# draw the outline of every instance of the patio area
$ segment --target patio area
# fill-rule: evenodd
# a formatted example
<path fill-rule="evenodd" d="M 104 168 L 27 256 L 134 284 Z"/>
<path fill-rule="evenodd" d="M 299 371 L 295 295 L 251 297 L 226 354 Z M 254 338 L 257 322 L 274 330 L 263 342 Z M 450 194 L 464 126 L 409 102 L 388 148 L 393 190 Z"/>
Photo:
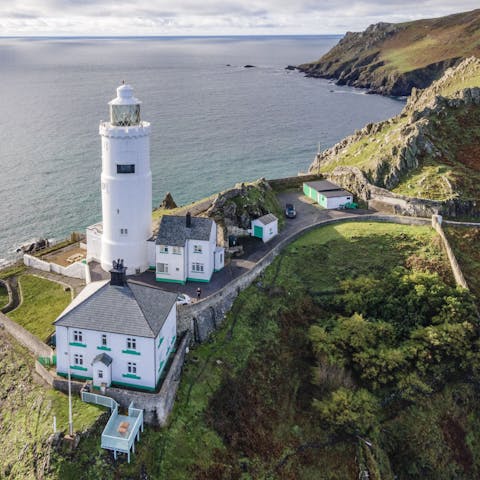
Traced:
<path fill-rule="evenodd" d="M 111 415 L 101 435 L 101 447 L 113 451 L 115 461 L 118 453 L 127 453 L 128 463 L 130 463 L 130 452 L 135 453 L 135 441 L 140 441 L 140 429 L 143 433 L 144 426 L 143 421 L 143 409 L 138 409 L 133 407 L 133 401 L 128 408 L 128 415 L 122 415 L 118 413 L 118 406 L 117 402 L 109 397 L 82 391 L 81 395 L 83 401 L 96 404 L 110 407 L 112 411 Z"/>

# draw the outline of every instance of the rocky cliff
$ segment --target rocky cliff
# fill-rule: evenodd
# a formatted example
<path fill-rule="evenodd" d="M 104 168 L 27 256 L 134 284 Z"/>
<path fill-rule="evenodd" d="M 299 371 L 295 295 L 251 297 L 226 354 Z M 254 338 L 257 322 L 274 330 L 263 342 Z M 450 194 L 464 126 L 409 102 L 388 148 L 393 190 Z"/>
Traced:
<path fill-rule="evenodd" d="M 414 89 L 410 98 L 400 115 L 386 121 L 368 125 L 317 156 L 308 170 L 312 173 L 324 173 L 365 200 L 369 200 L 373 187 L 386 189 L 401 197 L 413 197 L 458 205 L 450 210 L 456 214 L 466 215 L 480 203 L 480 60 L 472 57 L 461 62 L 457 67 L 447 70 L 443 77 L 424 90 Z"/>
<path fill-rule="evenodd" d="M 299 65 L 297 68 L 308 76 L 335 79 L 338 84 L 366 88 L 372 93 L 397 96 L 408 96 L 413 88 L 425 88 L 442 76 L 446 69 L 456 65 L 469 56 L 480 56 L 480 9 L 469 12 L 438 18 L 398 24 L 382 23 L 372 25 L 363 32 L 348 32 L 337 45 L 317 61 Z"/>

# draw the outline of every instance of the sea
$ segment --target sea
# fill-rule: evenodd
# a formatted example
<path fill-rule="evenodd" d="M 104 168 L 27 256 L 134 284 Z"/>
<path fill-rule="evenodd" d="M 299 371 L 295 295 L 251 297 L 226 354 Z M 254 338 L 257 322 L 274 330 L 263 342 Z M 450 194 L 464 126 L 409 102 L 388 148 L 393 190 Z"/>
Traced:
<path fill-rule="evenodd" d="M 231 37 L 65 38 L 0 38 L 0 264 L 13 258 L 18 246 L 37 237 L 59 239 L 101 220 L 100 184 L 101 162 L 99 122 L 108 119 L 108 101 L 116 96 L 116 88 L 123 80 L 134 87 L 136 97 L 142 100 L 142 119 L 151 122 L 151 165 L 153 177 L 153 209 L 170 191 L 178 205 L 186 204 L 232 186 L 238 182 L 295 175 L 307 169 L 319 148 L 324 149 L 368 123 L 383 120 L 399 113 L 405 103 L 401 100 L 366 94 L 363 90 L 337 86 L 328 80 L 308 78 L 284 67 L 317 59 L 339 41 L 340 36 L 239 36 Z"/>

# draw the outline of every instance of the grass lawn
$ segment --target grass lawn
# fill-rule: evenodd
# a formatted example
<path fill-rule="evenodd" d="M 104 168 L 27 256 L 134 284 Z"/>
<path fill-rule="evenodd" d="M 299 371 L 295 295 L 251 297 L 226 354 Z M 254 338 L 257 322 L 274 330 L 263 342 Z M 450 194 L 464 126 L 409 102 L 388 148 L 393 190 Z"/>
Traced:
<path fill-rule="evenodd" d="M 315 480 L 319 478 L 344 480 L 359 477 L 356 462 L 357 446 L 349 442 L 331 444 L 322 426 L 317 424 L 311 406 L 311 380 L 312 361 L 307 334 L 310 320 L 322 317 L 318 306 L 325 294 L 335 290 L 343 279 L 369 273 L 378 277 L 398 266 L 439 272 L 448 282 L 452 280 L 448 264 L 434 231 L 428 227 L 416 227 L 392 224 L 361 222 L 328 226 L 314 230 L 290 245 L 256 281 L 237 298 L 222 327 L 213 335 L 212 340 L 192 349 L 187 357 L 174 409 L 168 428 L 159 430 L 147 428 L 129 465 L 123 460 L 101 470 L 102 479 L 138 478 L 143 470 L 151 478 L 211 480 L 264 478 Z M 80 450 L 75 463 L 56 458 L 60 478 L 76 478 L 77 472 L 82 472 L 90 478 L 100 475 L 95 463 L 107 465 L 108 453 L 87 455 L 87 443 Z"/>
<path fill-rule="evenodd" d="M 0 333 L 0 442 L 3 447 L 0 451 L 0 478 L 8 480 L 25 480 L 42 478 L 46 479 L 57 478 L 48 474 L 50 451 L 46 441 L 53 431 L 53 417 L 56 416 L 58 431 L 68 431 L 68 397 L 61 393 L 38 385 L 32 380 L 33 360 L 27 351 L 12 339 Z M 83 403 L 78 396 L 73 396 L 73 421 L 75 431 L 81 432 L 91 427 L 103 411 L 102 408 Z"/>
<path fill-rule="evenodd" d="M 45 279 L 29 275 L 22 275 L 19 279 L 23 300 L 20 306 L 9 314 L 10 318 L 18 323 L 42 340 L 45 340 L 54 330 L 52 323 L 56 318 L 71 301 L 71 296 L 70 292 L 65 292 L 63 286 Z"/>
<path fill-rule="evenodd" d="M 7 290 L 6 289 L 3 285 L 0 285 L 0 309 L 4 307 L 8 302 L 9 299 Z"/>

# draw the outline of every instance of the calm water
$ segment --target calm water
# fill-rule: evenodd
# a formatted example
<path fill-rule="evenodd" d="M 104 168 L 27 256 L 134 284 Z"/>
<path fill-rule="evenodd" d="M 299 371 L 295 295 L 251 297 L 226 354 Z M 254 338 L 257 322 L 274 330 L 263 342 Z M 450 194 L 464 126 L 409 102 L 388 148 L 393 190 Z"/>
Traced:
<path fill-rule="evenodd" d="M 107 102 L 115 96 L 115 88 L 124 79 L 134 87 L 136 96 L 143 101 L 142 116 L 152 124 L 151 148 L 154 206 L 159 203 L 168 190 L 179 204 L 190 202 L 242 181 L 260 177 L 275 178 L 305 171 L 315 154 L 319 141 L 326 148 L 370 121 L 382 120 L 398 113 L 403 103 L 345 87 L 337 87 L 324 80 L 310 79 L 284 69 L 287 64 L 297 64 L 317 58 L 337 42 L 339 37 L 314 37 L 280 37 L 93 39 L 0 39 L 1 106 L 0 131 L 0 258 L 10 258 L 16 246 L 36 236 L 61 237 L 100 220 L 100 140 L 98 134 L 99 121 L 108 117 Z M 254 64 L 256 68 L 244 69 L 244 64 Z"/>

